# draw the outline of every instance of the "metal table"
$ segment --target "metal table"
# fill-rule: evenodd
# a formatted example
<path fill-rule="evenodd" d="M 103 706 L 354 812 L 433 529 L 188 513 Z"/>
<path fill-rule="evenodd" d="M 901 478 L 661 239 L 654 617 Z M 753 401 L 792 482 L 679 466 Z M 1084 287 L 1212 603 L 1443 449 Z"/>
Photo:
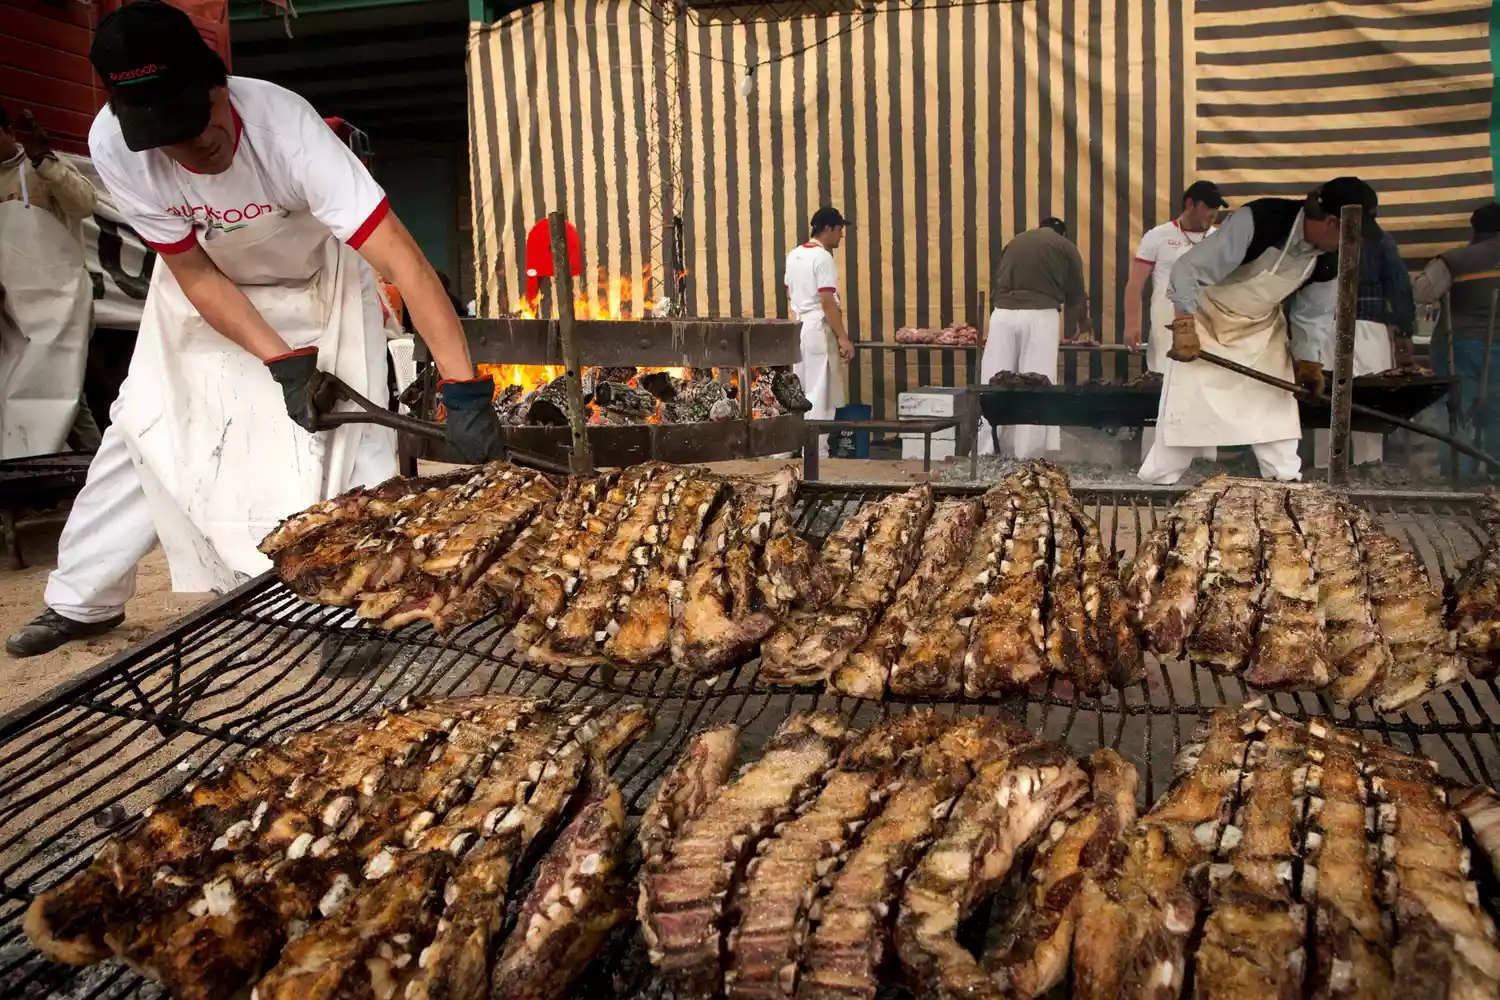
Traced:
<path fill-rule="evenodd" d="M 922 434 L 924 443 L 923 472 L 930 472 L 932 435 L 944 430 L 957 428 L 962 420 L 958 417 L 885 420 L 804 420 L 803 471 L 804 481 L 814 481 L 818 479 L 820 457 L 817 438 L 822 434 L 846 431 L 896 432 Z"/>

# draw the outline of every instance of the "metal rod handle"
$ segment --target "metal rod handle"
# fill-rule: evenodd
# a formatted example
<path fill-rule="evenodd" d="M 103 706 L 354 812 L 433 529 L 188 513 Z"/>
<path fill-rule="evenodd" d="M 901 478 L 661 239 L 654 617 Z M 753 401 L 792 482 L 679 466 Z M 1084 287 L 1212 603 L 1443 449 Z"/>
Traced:
<path fill-rule="evenodd" d="M 1330 428 L 1330 449 L 1328 479 L 1330 485 L 1343 486 L 1347 483 L 1350 457 L 1351 409 L 1353 386 L 1353 354 L 1357 315 L 1357 304 L 1361 241 L 1362 207 L 1356 204 L 1343 206 L 1340 216 L 1340 238 L 1338 254 L 1337 297 L 1335 316 L 1335 351 L 1333 367 L 1333 389 Z"/>
<path fill-rule="evenodd" d="M 587 433 L 581 381 L 581 361 L 576 332 L 570 256 L 568 251 L 566 215 L 561 211 L 552 211 L 548 216 L 553 265 L 553 291 L 558 310 L 560 332 L 565 368 L 564 376 L 571 436 L 570 467 L 575 474 L 590 475 L 594 470 L 591 448 Z"/>

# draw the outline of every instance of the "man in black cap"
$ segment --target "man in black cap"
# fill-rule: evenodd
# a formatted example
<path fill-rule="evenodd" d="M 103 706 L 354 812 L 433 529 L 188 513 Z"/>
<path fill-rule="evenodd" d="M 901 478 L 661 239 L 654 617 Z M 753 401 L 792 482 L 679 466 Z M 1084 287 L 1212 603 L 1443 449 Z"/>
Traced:
<path fill-rule="evenodd" d="M 1092 332 L 1082 258 L 1075 244 L 1067 238 L 1067 227 L 1061 219 L 1048 216 L 1034 229 L 1017 234 L 1003 249 L 995 262 L 990 291 L 992 310 L 981 363 L 981 379 L 986 382 L 1000 371 L 1041 374 L 1052 380 L 1056 378 L 1064 307 L 1072 307 L 1081 335 Z M 1046 452 L 1061 449 L 1059 428 L 1041 425 L 1016 425 L 1000 430 L 1001 447 L 1015 458 L 1042 458 Z M 981 454 L 994 451 L 994 437 L 981 432 L 977 443 Z"/>
<path fill-rule="evenodd" d="M 786 257 L 784 279 L 790 309 L 802 323 L 801 346 L 802 362 L 794 367 L 811 407 L 806 416 L 813 419 L 831 419 L 836 408 L 846 403 L 845 365 L 853 358 L 853 349 L 844 320 L 837 267 L 831 252 L 839 247 L 847 221 L 835 207 L 823 206 L 810 219 L 810 239 L 790 251 Z M 819 445 L 821 451 L 826 436 L 822 436 Z"/>
<path fill-rule="evenodd" d="M 385 342 L 371 266 L 397 286 L 437 365 L 451 446 L 464 460 L 481 461 L 499 445 L 490 378 L 477 379 L 457 317 L 440 281 L 366 169 L 303 98 L 267 82 L 231 76 L 184 12 L 158 0 L 137 0 L 101 19 L 89 55 L 110 99 L 89 130 L 92 160 L 125 220 L 159 253 L 128 378 L 60 541 L 58 563 L 46 589 L 47 610 L 6 642 L 11 655 L 31 656 L 120 624 L 138 561 L 159 541 L 167 554 L 175 590 L 223 592 L 270 565 L 256 544 L 280 518 L 347 489 L 395 474 L 394 433 L 365 425 L 317 433 L 319 370 L 331 372 L 368 398 L 385 399 Z"/>
<path fill-rule="evenodd" d="M 1375 191 L 1356 177 L 1340 177 L 1319 187 L 1302 200 L 1259 198 L 1233 213 L 1219 230 L 1178 259 L 1172 270 L 1168 293 L 1175 310 L 1171 359 L 1178 361 L 1165 372 L 1155 441 L 1137 475 L 1152 484 L 1175 484 L 1202 447 L 1252 445 L 1264 478 L 1285 481 L 1300 480 L 1298 448 L 1302 432 L 1294 395 L 1196 358 L 1201 349 L 1288 381 L 1293 380 L 1321 391 L 1324 382 L 1320 361 L 1323 344 L 1331 338 L 1341 209 L 1350 204 L 1362 206 L 1367 238 L 1378 238 Z"/>

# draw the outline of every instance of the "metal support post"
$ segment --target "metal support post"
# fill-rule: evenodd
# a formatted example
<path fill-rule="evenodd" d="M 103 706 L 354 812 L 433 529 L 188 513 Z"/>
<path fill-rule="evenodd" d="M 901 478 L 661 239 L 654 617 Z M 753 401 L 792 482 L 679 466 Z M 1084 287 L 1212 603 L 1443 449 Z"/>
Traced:
<path fill-rule="evenodd" d="M 568 252 L 565 213 L 553 210 L 548 217 L 554 269 L 553 290 L 558 310 L 560 335 L 565 367 L 565 381 L 571 436 L 569 467 L 573 474 L 592 475 L 594 468 L 591 447 L 587 434 L 581 379 L 581 364 L 576 332 L 570 256 Z"/>
<path fill-rule="evenodd" d="M 1347 484 L 1350 453 L 1353 351 L 1355 331 L 1360 258 L 1362 210 L 1359 205 L 1345 205 L 1341 212 L 1337 283 L 1337 302 L 1335 316 L 1335 353 L 1333 375 L 1328 482 L 1335 487 Z"/>

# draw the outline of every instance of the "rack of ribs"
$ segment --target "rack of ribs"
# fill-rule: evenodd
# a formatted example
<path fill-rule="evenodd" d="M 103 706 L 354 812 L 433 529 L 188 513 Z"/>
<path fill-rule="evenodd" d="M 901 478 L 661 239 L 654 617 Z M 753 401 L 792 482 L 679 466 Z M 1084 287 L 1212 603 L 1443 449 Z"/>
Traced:
<path fill-rule="evenodd" d="M 1444 625 L 1442 595 L 1432 587 L 1416 556 L 1379 528 L 1367 512 L 1354 511 L 1353 523 L 1357 541 L 1363 552 L 1375 622 L 1392 656 L 1385 682 L 1374 692 L 1373 704 L 1377 711 L 1392 712 L 1462 677 L 1462 663 L 1452 651 L 1454 641 Z"/>
<path fill-rule="evenodd" d="M 653 475 L 624 509 L 607 536 L 577 570 L 565 567 L 575 574 L 576 587 L 565 607 L 545 622 L 547 632 L 526 650 L 530 661 L 553 666 L 576 667 L 606 662 L 601 645 L 618 630 L 622 601 L 628 608 L 629 592 L 623 588 L 633 583 L 635 568 L 650 566 L 652 554 L 666 541 L 659 525 L 671 519 L 690 473 L 684 469 Z"/>
<path fill-rule="evenodd" d="M 1488 490 L 1477 514 L 1487 536 L 1479 554 L 1467 565 L 1454 585 L 1451 624 L 1456 631 L 1459 650 L 1468 656 L 1471 671 L 1478 677 L 1490 677 L 1500 670 L 1500 492 Z"/>
<path fill-rule="evenodd" d="M 1052 822 L 1031 866 L 1029 887 L 999 933 L 996 942 L 986 949 L 981 961 L 1003 996 L 1023 998 L 1039 997 L 1064 981 L 1067 974 L 1085 879 L 1092 873 L 1107 871 L 1123 848 L 1120 840 L 1135 822 L 1139 778 L 1134 766 L 1112 750 L 1100 749 L 1090 756 L 1087 767 L 1091 787 L 1089 797 L 1064 817 Z"/>
<path fill-rule="evenodd" d="M 1296 897 L 1297 862 L 1301 855 L 1302 797 L 1296 794 L 1299 774 L 1304 785 L 1308 767 L 1307 733 L 1300 725 L 1284 720 L 1274 723 L 1247 758 L 1247 769 L 1241 780 L 1242 802 L 1233 822 L 1220 836 L 1215 864 L 1210 866 L 1210 910 L 1195 957 L 1195 993 L 1196 997 L 1253 1000 L 1268 997 L 1299 999 L 1309 962 L 1304 945 L 1307 933 L 1307 909 Z M 1310 883 L 1304 873 L 1303 888 Z"/>
<path fill-rule="evenodd" d="M 1289 490 L 1290 508 L 1297 525 L 1310 547 L 1318 585 L 1318 604 L 1335 672 L 1329 690 L 1336 703 L 1347 706 L 1383 684 L 1390 665 L 1390 653 L 1374 621 L 1365 570 L 1345 505 L 1327 491 L 1308 489 Z"/>
<path fill-rule="evenodd" d="M 799 805 L 815 797 L 827 771 L 836 759 L 844 737 L 844 727 L 830 716 L 796 715 L 781 725 L 760 760 L 744 769 L 736 781 L 724 787 L 698 815 L 686 821 L 661 858 L 644 869 L 640 881 L 642 924 L 651 960 L 683 998 L 712 997 L 719 993 L 727 951 L 722 932 L 723 918 L 759 842 L 772 833 L 773 827 L 795 815 Z"/>
<path fill-rule="evenodd" d="M 974 957 L 957 940 L 958 923 L 1001 886 L 1024 847 L 1088 792 L 1088 780 L 1065 746 L 1042 743 L 1021 747 L 983 766 L 955 804 L 947 826 L 915 868 L 906 884 L 895 929 L 895 943 L 908 984 L 920 996 L 949 997 L 1001 997 L 1000 991 Z"/>
<path fill-rule="evenodd" d="M 824 560 L 830 580 L 840 584 L 827 604 L 789 611 L 763 642 L 759 679 L 774 685 L 805 685 L 822 681 L 841 666 L 864 639 L 911 570 L 933 506 L 931 486 L 923 485 L 878 503 L 879 512 L 861 532 L 862 542 L 846 546 L 836 533 L 825 547 Z"/>
<path fill-rule="evenodd" d="M 963 691 L 964 663 L 978 604 L 996 573 L 1015 514 L 1007 499 L 997 499 L 992 489 L 983 502 L 987 517 L 974 536 L 973 544 L 958 571 L 949 577 L 927 613 L 912 621 L 899 641 L 901 645 L 890 672 L 889 689 L 894 694 L 935 697 L 955 697 Z"/>
<path fill-rule="evenodd" d="M 919 560 L 910 576 L 860 647 L 850 654 L 848 662 L 831 674 L 830 681 L 835 690 L 857 697 L 878 699 L 884 696 L 894 664 L 902 648 L 902 640 L 912 626 L 925 618 L 948 585 L 961 570 L 980 524 L 982 505 L 978 500 L 949 500 L 937 504 L 918 547 Z"/>
<path fill-rule="evenodd" d="M 768 581 L 763 570 L 763 559 L 773 524 L 789 511 L 798 480 L 790 469 L 767 479 L 731 481 L 731 493 L 706 531 L 698 560 L 688 572 L 670 638 L 672 663 L 701 676 L 713 676 L 751 659 L 775 622 Z"/>
<path fill-rule="evenodd" d="M 732 909 L 739 919 L 726 940 L 730 963 L 723 976 L 727 995 L 736 1000 L 777 1000 L 794 995 L 802 947 L 821 892 L 841 866 L 872 816 L 878 812 L 884 796 L 894 789 L 888 783 L 907 752 L 924 745 L 947 728 L 946 722 L 931 712 L 903 715 L 876 727 L 842 753 L 837 766 L 804 813 L 777 826 L 772 837 L 760 842 L 739 886 Z"/>
<path fill-rule="evenodd" d="M 1074 998 L 1088 1000 L 1179 995 L 1186 970 L 1190 938 L 1197 926 L 1201 905 L 1189 875 L 1213 861 L 1233 813 L 1250 741 L 1260 721 L 1254 714 L 1221 709 L 1211 717 L 1208 736 L 1192 767 L 1174 783 L 1159 803 L 1128 833 L 1124 856 L 1118 863 L 1085 878 L 1074 948 Z"/>
<path fill-rule="evenodd" d="M 1021 489 L 1011 494 L 1009 501 L 1013 514 L 999 560 L 986 591 L 977 599 L 969 646 L 964 655 L 964 694 L 969 697 L 982 697 L 1021 691 L 1047 672 L 1046 625 L 1042 612 L 1045 598 L 1051 527 L 1047 497 L 1036 488 L 1036 480 L 1029 472 L 1021 478 Z"/>
<path fill-rule="evenodd" d="M 1262 489 L 1256 503 L 1256 516 L 1260 526 L 1265 576 L 1261 622 L 1245 680 L 1254 686 L 1270 689 L 1317 689 L 1328 685 L 1333 677 L 1329 653 L 1320 625 L 1318 606 L 1319 590 L 1307 545 L 1288 513 L 1286 491 Z"/>
<path fill-rule="evenodd" d="M 1179 503 L 1172 518 L 1173 545 L 1165 560 L 1165 569 L 1159 586 L 1154 589 L 1144 583 L 1149 566 L 1137 558 L 1133 576 L 1143 582 L 1137 588 L 1143 599 L 1150 593 L 1150 600 L 1141 609 L 1141 629 L 1151 651 L 1160 656 L 1181 656 L 1195 621 L 1201 582 L 1206 570 L 1211 543 L 1214 508 L 1229 487 L 1225 481 L 1211 481 L 1198 487 Z"/>
<path fill-rule="evenodd" d="M 1029 735 L 998 720 L 972 717 L 955 721 L 931 743 L 903 761 L 894 783 L 874 793 L 885 802 L 839 870 L 830 873 L 826 891 L 812 902 L 808 914 L 815 919 L 802 951 L 801 972 L 796 984 L 797 1000 L 873 1000 L 882 980 L 882 966 L 890 952 L 892 927 L 899 902 L 903 878 L 940 829 L 955 801 L 978 767 L 1028 740 Z"/>
<path fill-rule="evenodd" d="M 606 639 L 603 650 L 611 662 L 621 665 L 640 666 L 669 660 L 672 628 L 684 611 L 686 582 L 704 532 L 727 487 L 722 478 L 709 474 L 701 474 L 685 482 L 674 508 L 662 507 L 656 533 L 648 529 L 646 543 L 655 549 L 642 554 L 630 575 L 623 579 L 617 604 L 625 607 L 612 634 Z M 641 558 L 649 562 L 648 566 L 639 565 Z"/>
<path fill-rule="evenodd" d="M 1229 488 L 1217 502 L 1212 528 L 1212 541 L 1200 587 L 1197 621 L 1185 646 L 1192 660 L 1231 675 L 1240 673 L 1249 657 L 1255 639 L 1261 601 L 1262 534 L 1257 517 L 1257 496 L 1265 491 L 1237 486 Z"/>

